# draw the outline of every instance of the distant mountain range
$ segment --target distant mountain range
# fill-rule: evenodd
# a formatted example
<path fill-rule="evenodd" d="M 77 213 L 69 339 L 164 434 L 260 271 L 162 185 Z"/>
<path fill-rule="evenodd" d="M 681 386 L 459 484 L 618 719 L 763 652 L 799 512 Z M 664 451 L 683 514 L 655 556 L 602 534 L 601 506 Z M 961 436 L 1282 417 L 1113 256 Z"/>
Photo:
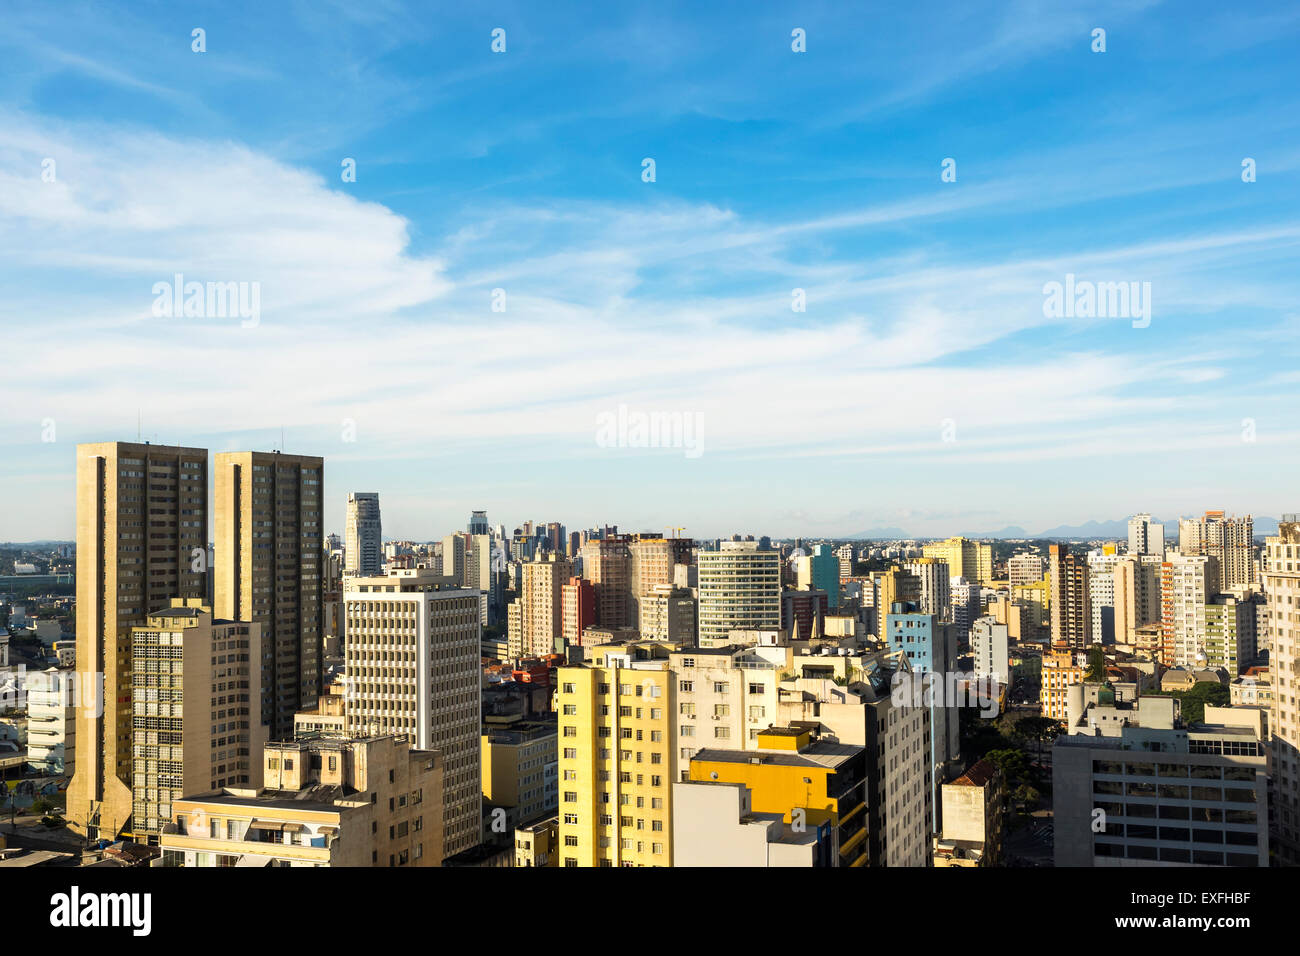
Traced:
<path fill-rule="evenodd" d="M 1101 521 L 1091 520 L 1079 525 L 1059 525 L 1034 534 L 1019 526 L 1009 526 L 996 531 L 963 531 L 960 535 L 971 538 L 1014 539 L 1116 539 L 1126 540 L 1128 535 L 1128 518 Z M 906 533 L 903 529 L 890 527 L 868 530 L 849 537 L 857 539 L 892 540 L 931 537 Z M 1278 520 L 1264 515 L 1253 518 L 1253 533 L 1258 537 L 1278 534 Z M 1174 519 L 1153 519 L 1165 526 L 1166 543 L 1177 544 L 1178 520 Z"/>

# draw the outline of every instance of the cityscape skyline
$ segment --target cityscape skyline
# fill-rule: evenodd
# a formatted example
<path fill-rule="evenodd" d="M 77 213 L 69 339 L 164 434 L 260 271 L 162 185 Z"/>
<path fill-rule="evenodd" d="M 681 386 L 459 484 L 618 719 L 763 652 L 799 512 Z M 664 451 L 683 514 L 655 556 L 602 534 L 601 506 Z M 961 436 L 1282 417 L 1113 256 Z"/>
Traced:
<path fill-rule="evenodd" d="M 997 528 L 955 523 L 958 519 L 949 514 L 926 512 L 898 512 L 886 520 L 902 522 L 902 526 L 881 524 L 850 530 L 846 527 L 812 530 L 800 524 L 788 524 L 783 532 L 768 530 L 773 522 L 760 520 L 753 525 L 725 527 L 719 524 L 705 533 L 693 533 L 689 536 L 698 540 L 727 539 L 736 534 L 785 540 L 797 538 L 839 540 L 942 539 L 956 535 L 975 538 L 1000 539 L 1118 539 L 1126 536 L 1128 519 L 1140 512 L 1130 509 L 1116 517 L 1085 516 L 1076 523 L 1063 522 L 1047 527 L 1012 524 Z M 401 541 L 433 542 L 469 527 L 466 515 L 485 510 L 494 529 L 499 523 L 509 533 L 529 522 L 549 521 L 563 517 L 544 504 L 529 506 L 510 521 L 499 520 L 493 508 L 446 510 L 446 518 L 427 518 L 422 526 L 428 533 L 408 533 L 404 527 L 390 532 L 388 496 L 377 491 L 385 519 L 382 542 Z M 1223 502 L 1216 498 L 1180 512 L 1152 518 L 1176 538 L 1179 519 L 1198 517 L 1209 509 L 1254 516 L 1257 537 L 1276 533 L 1277 522 L 1291 511 L 1279 510 L 1276 516 L 1254 512 L 1249 508 L 1222 507 Z M 595 515 L 588 521 L 559 523 L 571 531 L 613 526 L 631 534 L 693 529 L 666 521 L 639 525 L 620 521 L 618 508 L 613 514 Z M 325 532 L 346 539 L 348 498 L 357 492 L 343 492 L 343 503 L 331 502 L 336 495 L 329 491 L 326 478 L 323 509 Z M 0 527 L 0 543 L 13 544 L 71 541 L 76 537 L 45 534 L 26 538 L 6 537 Z M 208 521 L 209 538 L 215 533 L 213 520 Z M 859 513 L 859 522 L 871 520 L 869 515 Z M 203 447 L 183 444 L 162 447 Z M 257 451 L 253 454 L 276 454 L 272 451 Z M 927 530 L 921 530 L 917 522 L 925 522 Z M 130 441 L 120 437 L 104 441 Z"/>
<path fill-rule="evenodd" d="M 204 879 L 240 884 L 238 928 L 312 921 L 323 897 L 293 869 L 358 870 L 359 900 L 384 900 L 384 917 L 325 909 L 328 942 L 375 939 L 435 886 L 409 869 L 712 869 L 765 901 L 771 882 L 739 870 L 871 869 L 904 891 L 945 879 L 901 870 L 1003 869 L 972 898 L 1053 930 L 1067 911 L 1078 929 L 1251 929 L 1285 914 L 1265 870 L 1300 865 L 1300 88 L 1300 7 L 1261 0 L 965 0 L 622 4 L 318 0 L 50 1 L 0 12 L 0 313 L 7 361 L 0 443 L 0 867 L 16 869 L 21 932 L 85 927 L 176 944 L 194 934 Z M 1033 896 L 1078 880 L 1074 906 Z"/>

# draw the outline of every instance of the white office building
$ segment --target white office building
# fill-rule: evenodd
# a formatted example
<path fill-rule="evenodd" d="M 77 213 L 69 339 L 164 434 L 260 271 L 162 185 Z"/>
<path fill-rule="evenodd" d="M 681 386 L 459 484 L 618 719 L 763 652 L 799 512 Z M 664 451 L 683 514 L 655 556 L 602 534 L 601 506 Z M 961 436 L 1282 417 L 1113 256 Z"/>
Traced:
<path fill-rule="evenodd" d="M 415 749 L 442 751 L 444 762 L 444 854 L 449 857 L 479 844 L 481 836 L 481 808 L 480 591 L 459 587 L 451 579 L 426 569 L 398 569 L 388 575 L 346 578 L 344 594 L 347 728 L 352 735 L 410 734 Z"/>

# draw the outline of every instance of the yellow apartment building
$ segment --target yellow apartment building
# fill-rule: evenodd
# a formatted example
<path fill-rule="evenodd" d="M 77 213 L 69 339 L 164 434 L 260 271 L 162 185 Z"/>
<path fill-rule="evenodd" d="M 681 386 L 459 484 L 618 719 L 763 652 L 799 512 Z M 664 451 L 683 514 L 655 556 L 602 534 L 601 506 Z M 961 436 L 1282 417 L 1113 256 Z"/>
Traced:
<path fill-rule="evenodd" d="M 559 865 L 571 867 L 672 866 L 671 795 L 677 772 L 672 721 L 676 702 L 674 680 L 667 657 L 671 644 L 642 642 L 592 646 L 587 663 L 558 669 L 559 775 Z"/>

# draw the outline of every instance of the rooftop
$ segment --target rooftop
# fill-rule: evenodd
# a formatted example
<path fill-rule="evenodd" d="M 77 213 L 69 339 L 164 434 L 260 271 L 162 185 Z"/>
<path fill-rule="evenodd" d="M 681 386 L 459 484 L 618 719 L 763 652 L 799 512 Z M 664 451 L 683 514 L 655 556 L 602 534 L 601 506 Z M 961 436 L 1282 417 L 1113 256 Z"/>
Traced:
<path fill-rule="evenodd" d="M 951 783 L 955 785 L 983 787 L 989 785 L 996 775 L 997 769 L 994 765 L 985 759 L 981 759 L 973 765 L 963 774 Z"/>
<path fill-rule="evenodd" d="M 699 751 L 691 761 L 779 766 L 813 767 L 835 771 L 861 753 L 861 748 L 827 741 L 817 741 L 800 751 L 753 750 L 749 751 L 712 749 L 707 748 Z"/>

